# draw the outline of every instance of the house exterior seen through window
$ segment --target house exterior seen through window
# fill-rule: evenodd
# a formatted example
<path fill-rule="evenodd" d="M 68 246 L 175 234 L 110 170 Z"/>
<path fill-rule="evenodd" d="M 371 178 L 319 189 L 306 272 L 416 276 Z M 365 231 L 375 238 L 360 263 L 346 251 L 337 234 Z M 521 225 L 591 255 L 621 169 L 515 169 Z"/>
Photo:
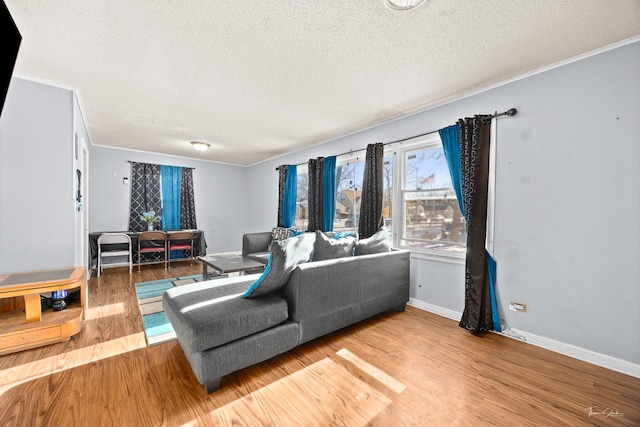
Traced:
<path fill-rule="evenodd" d="M 439 137 L 435 136 L 423 143 L 402 150 L 403 171 L 401 196 L 402 216 L 402 226 L 400 242 L 400 246 L 411 248 L 419 248 L 464 253 L 466 249 L 466 228 L 453 187 L 443 148 Z"/>

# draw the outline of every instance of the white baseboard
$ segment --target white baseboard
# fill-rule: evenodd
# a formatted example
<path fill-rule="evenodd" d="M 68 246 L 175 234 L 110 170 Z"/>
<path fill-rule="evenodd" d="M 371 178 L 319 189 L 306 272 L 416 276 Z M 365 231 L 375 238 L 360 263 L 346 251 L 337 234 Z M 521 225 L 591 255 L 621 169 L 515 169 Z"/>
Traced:
<path fill-rule="evenodd" d="M 419 300 L 412 298 L 409 299 L 408 305 L 442 316 L 454 320 L 459 321 L 462 316 L 462 312 L 457 312 L 453 310 L 448 309 Z"/>
<path fill-rule="evenodd" d="M 557 353 L 605 368 L 619 372 L 638 378 L 640 378 L 640 365 L 620 359 L 568 344 L 521 330 L 511 329 L 512 332 L 524 338 L 524 341 L 507 333 L 497 333 L 504 336 L 522 341 Z M 454 320 L 459 321 L 462 315 L 462 313 L 431 304 L 423 301 L 411 298 L 408 305 Z"/>
<path fill-rule="evenodd" d="M 558 341 L 545 337 L 536 335 L 528 332 L 515 329 L 510 330 L 525 338 L 527 343 L 592 364 L 619 372 L 638 378 L 640 378 L 640 365 L 610 356 L 599 353 L 569 344 Z M 510 336 L 507 334 L 501 334 L 505 336 Z"/>

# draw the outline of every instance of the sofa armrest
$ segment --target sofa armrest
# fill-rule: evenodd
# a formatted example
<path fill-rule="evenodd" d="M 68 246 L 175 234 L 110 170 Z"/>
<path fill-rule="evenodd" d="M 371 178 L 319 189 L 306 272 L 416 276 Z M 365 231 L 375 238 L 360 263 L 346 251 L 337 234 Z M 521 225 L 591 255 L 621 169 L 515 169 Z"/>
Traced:
<path fill-rule="evenodd" d="M 263 252 L 268 252 L 268 247 L 272 240 L 272 232 L 258 232 L 256 233 L 247 233 L 243 235 L 242 246 L 242 256 L 245 257 L 249 254 Z"/>

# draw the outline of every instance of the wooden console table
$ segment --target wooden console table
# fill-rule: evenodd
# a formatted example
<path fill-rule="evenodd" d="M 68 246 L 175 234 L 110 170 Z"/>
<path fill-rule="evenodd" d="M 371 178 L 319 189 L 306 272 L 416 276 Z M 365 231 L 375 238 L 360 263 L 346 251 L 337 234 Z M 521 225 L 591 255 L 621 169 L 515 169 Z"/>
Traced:
<path fill-rule="evenodd" d="M 23 297 L 25 307 L 0 314 L 0 355 L 28 349 L 44 345 L 65 341 L 80 331 L 86 305 L 86 271 L 83 267 L 65 269 L 0 275 L 0 298 Z M 64 310 L 58 311 L 48 310 L 42 313 L 41 309 L 40 294 L 54 291 L 76 289 L 80 289 L 80 303 L 71 304 Z"/>

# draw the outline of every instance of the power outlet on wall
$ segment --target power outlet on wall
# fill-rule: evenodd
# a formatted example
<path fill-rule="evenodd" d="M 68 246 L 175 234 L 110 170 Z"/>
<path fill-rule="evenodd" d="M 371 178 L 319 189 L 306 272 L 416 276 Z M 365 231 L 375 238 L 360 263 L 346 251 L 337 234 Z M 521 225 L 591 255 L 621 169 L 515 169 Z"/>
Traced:
<path fill-rule="evenodd" d="M 523 312 L 527 312 L 527 305 L 522 303 L 515 302 L 511 302 L 509 305 L 509 310 L 516 312 L 520 311 Z"/>

